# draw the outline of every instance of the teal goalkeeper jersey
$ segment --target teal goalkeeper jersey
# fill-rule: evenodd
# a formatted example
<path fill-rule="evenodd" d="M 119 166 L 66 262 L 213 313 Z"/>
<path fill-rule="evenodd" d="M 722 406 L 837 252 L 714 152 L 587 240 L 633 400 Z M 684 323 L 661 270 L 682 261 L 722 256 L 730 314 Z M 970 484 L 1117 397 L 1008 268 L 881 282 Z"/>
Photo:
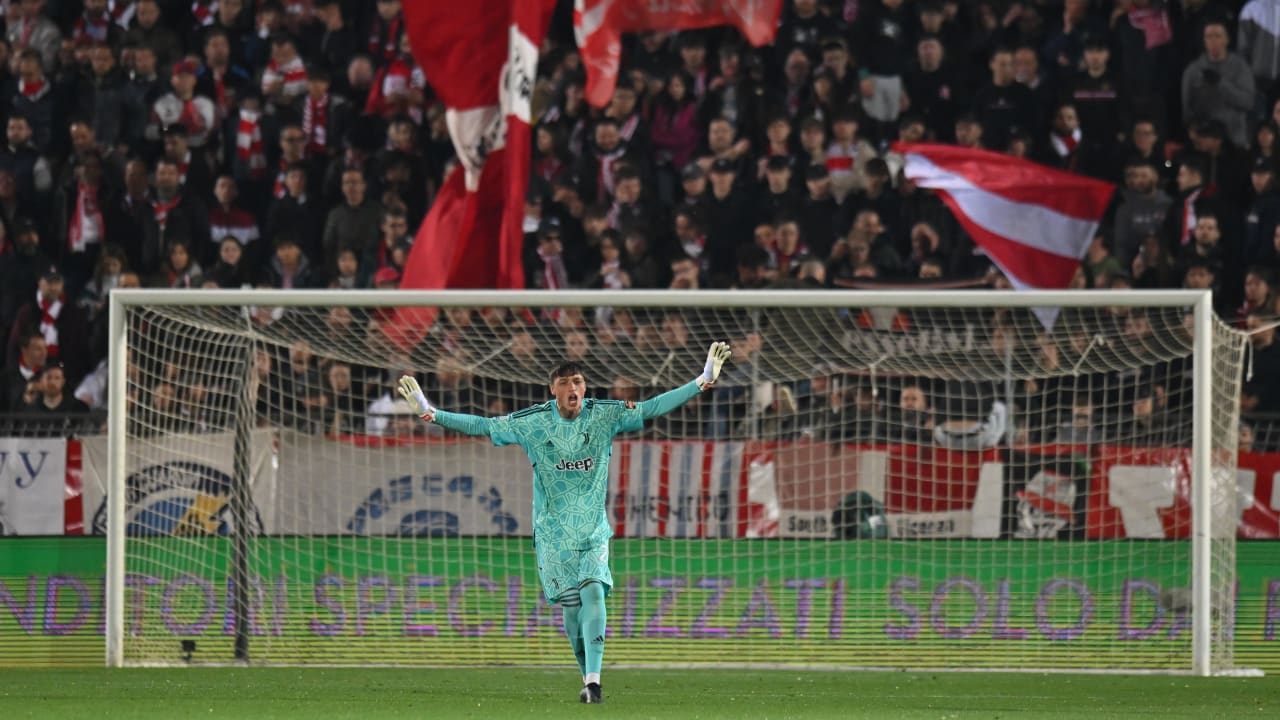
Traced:
<path fill-rule="evenodd" d="M 629 403 L 613 400 L 585 399 L 578 418 L 567 420 L 560 415 L 553 400 L 500 417 L 488 418 L 436 410 L 434 422 L 443 427 L 476 436 L 489 436 L 495 446 L 516 444 L 522 447 L 532 463 L 533 477 L 533 524 L 535 541 L 546 546 L 568 550 L 585 550 L 605 542 L 613 535 L 606 508 L 612 440 L 619 433 L 642 429 L 644 420 L 667 414 L 694 398 L 700 392 L 695 381 L 640 403 Z"/>

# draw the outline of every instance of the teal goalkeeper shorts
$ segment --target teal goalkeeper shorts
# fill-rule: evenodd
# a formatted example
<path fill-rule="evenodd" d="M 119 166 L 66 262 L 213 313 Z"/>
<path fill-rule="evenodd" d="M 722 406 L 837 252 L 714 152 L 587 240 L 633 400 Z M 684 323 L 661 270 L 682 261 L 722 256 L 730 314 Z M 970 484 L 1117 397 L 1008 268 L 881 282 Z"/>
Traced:
<path fill-rule="evenodd" d="M 587 550 L 567 550 L 536 545 L 536 550 L 538 569 L 545 597 L 548 603 L 556 603 L 566 591 L 580 588 L 589 581 L 598 581 L 603 585 L 606 597 L 611 593 L 613 581 L 609 566 L 609 551 L 607 543 Z"/>

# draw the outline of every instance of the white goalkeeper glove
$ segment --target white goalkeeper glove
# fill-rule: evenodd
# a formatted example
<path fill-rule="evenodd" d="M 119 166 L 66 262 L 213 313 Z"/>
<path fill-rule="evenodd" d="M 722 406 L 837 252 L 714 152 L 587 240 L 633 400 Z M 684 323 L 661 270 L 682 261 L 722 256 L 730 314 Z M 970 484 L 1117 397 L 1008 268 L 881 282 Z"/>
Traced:
<path fill-rule="evenodd" d="M 731 355 L 730 345 L 724 342 L 713 342 L 709 349 L 707 359 L 702 373 L 696 380 L 700 390 L 704 390 L 712 386 L 717 380 L 723 365 Z"/>
<path fill-rule="evenodd" d="M 400 378 L 398 391 L 422 419 L 429 421 L 433 419 L 435 410 L 430 404 L 415 378 L 410 375 L 405 375 Z"/>

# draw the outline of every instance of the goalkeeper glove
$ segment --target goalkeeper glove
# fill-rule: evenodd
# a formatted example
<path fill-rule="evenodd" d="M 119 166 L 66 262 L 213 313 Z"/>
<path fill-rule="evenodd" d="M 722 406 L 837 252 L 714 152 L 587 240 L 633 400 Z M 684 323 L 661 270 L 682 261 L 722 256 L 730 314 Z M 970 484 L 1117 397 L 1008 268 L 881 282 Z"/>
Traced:
<path fill-rule="evenodd" d="M 700 390 L 704 390 L 712 386 L 717 380 L 723 365 L 731 354 L 730 346 L 724 342 L 713 342 L 709 349 L 703 372 L 696 380 Z"/>
<path fill-rule="evenodd" d="M 415 378 L 410 375 L 405 375 L 400 378 L 398 390 L 420 418 L 429 422 L 434 418 L 434 409 L 428 401 Z"/>

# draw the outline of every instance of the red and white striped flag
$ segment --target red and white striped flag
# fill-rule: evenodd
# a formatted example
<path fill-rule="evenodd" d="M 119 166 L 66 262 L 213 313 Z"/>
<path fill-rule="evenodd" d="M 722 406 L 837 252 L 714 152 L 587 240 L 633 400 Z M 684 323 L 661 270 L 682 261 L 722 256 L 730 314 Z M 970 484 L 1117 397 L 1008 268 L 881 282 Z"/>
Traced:
<path fill-rule="evenodd" d="M 968 233 L 1018 289 L 1044 289 L 1067 288 L 1086 253 L 1116 187 L 1102 181 L 1053 169 L 1027 160 L 993 152 L 945 145 L 898 143 L 893 148 L 905 156 L 905 177 L 921 187 L 934 190 Z"/>
<path fill-rule="evenodd" d="M 627 32 L 700 28 L 728 24 L 737 27 L 751 44 L 758 47 L 773 41 L 783 0 L 683 0 L 679 2 L 644 2 L 633 0 L 575 0 L 574 21 L 576 40 L 587 72 L 586 101 L 597 108 L 607 105 L 615 88 L 621 55 L 621 34 Z"/>

